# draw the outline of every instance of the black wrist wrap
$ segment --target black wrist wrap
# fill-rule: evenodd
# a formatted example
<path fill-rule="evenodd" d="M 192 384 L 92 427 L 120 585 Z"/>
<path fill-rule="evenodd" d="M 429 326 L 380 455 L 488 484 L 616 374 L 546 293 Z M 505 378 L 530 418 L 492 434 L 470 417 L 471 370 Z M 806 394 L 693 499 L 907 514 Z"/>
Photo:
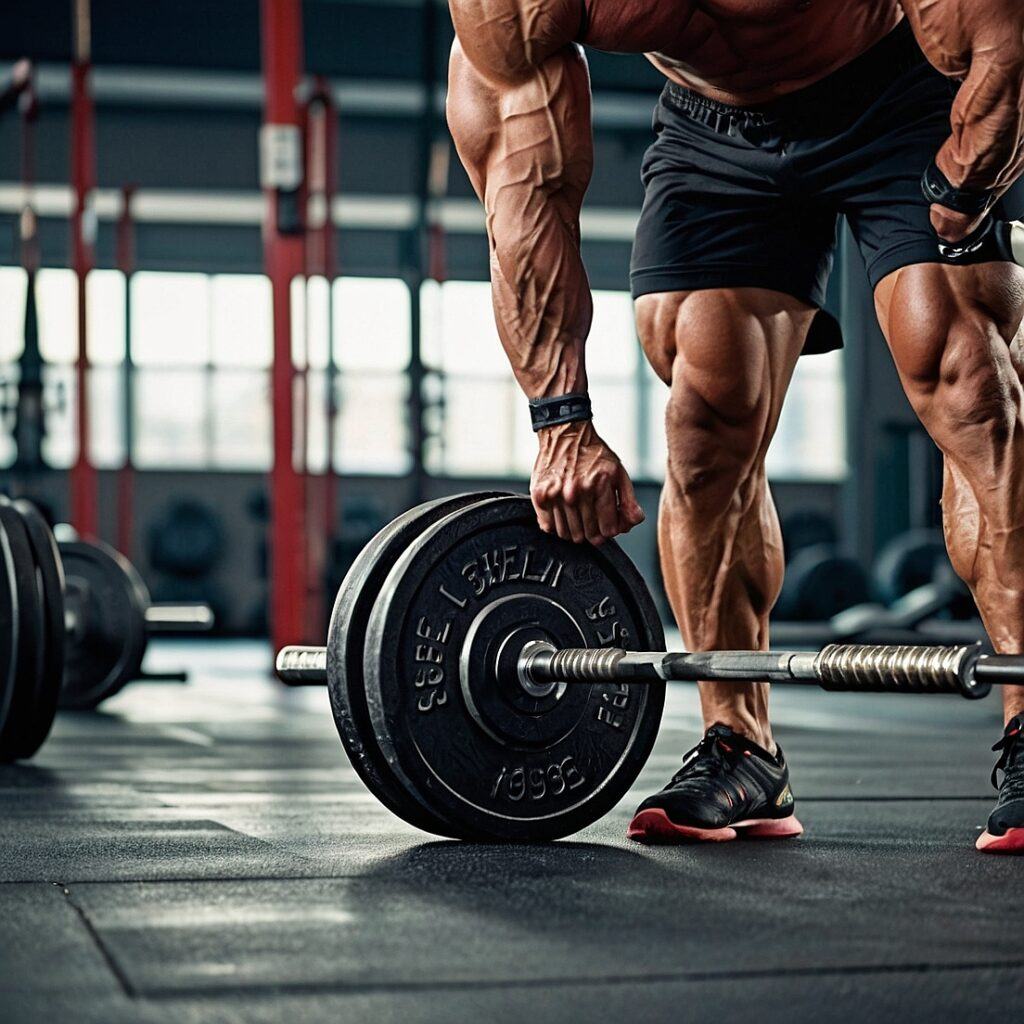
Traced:
<path fill-rule="evenodd" d="M 536 432 L 547 427 L 571 422 L 592 420 L 592 409 L 589 395 L 583 392 L 545 398 L 530 399 L 529 404 L 533 430 Z"/>
<path fill-rule="evenodd" d="M 986 210 L 992 198 L 991 193 L 986 191 L 973 191 L 955 188 L 949 181 L 933 160 L 925 171 L 921 181 L 922 192 L 928 201 L 965 214 L 979 215 Z"/>
<path fill-rule="evenodd" d="M 958 242 L 953 243 L 940 240 L 938 248 L 941 255 L 946 259 L 955 263 L 998 261 L 1016 263 L 1012 242 L 1013 222 L 996 221 L 989 217 L 970 235 Z"/>

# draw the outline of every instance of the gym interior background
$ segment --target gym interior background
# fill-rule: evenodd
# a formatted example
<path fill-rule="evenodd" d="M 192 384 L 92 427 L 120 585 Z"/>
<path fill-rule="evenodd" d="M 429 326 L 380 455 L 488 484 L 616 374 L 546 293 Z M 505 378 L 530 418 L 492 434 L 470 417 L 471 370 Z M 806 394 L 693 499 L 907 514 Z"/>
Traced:
<path fill-rule="evenodd" d="M 286 691 L 270 679 L 270 648 L 283 642 L 322 642 L 338 584 L 365 542 L 402 511 L 431 498 L 478 490 L 525 492 L 536 443 L 493 327 L 482 213 L 450 144 L 442 111 L 451 25 L 445 6 L 419 0 L 219 0 L 215 3 L 37 0 L 0 10 L 0 80 L 11 82 L 30 60 L 30 81 L 0 117 L 0 491 L 33 500 L 52 521 L 116 547 L 135 565 L 156 602 L 206 602 L 214 614 L 209 637 L 154 643 L 145 667 L 155 674 L 187 664 L 191 682 L 130 687 L 92 716 L 64 713 L 32 766 L 2 769 L 0 799 L 21 846 L 0 855 L 9 969 L 0 968 L 0 1018 L 38 1020 L 44 1006 L 80 1019 L 220 1013 L 279 1020 L 286 1012 L 363 1014 L 570 1018 L 568 985 L 585 1020 L 631 1004 L 659 1020 L 679 998 L 706 1009 L 732 992 L 740 1005 L 808 1020 L 827 998 L 839 1020 L 856 1006 L 886 1011 L 922 994 L 912 965 L 944 961 L 941 948 L 892 954 L 903 967 L 888 975 L 854 940 L 873 938 L 886 900 L 894 936 L 912 936 L 912 894 L 897 887 L 899 849 L 950 889 L 969 856 L 943 861 L 921 822 L 941 804 L 913 804 L 911 838 L 899 838 L 899 752 L 923 753 L 958 714 L 977 747 L 998 712 L 847 698 L 841 713 L 787 691 L 778 700 L 822 828 L 801 840 L 802 890 L 774 850 L 766 871 L 749 850 L 720 861 L 627 852 L 618 819 L 578 843 L 520 851 L 432 843 L 376 806 L 348 770 L 322 692 Z M 832 616 L 856 604 L 892 604 L 940 572 L 940 460 L 904 400 L 877 325 L 862 263 L 843 233 L 828 299 L 847 341 L 843 352 L 802 359 L 768 461 L 792 572 L 776 615 L 781 637 L 821 636 Z M 659 581 L 654 523 L 664 467 L 664 388 L 646 366 L 637 343 L 627 278 L 630 243 L 642 196 L 638 171 L 661 78 L 643 59 L 591 52 L 596 167 L 583 218 L 584 255 L 596 301 L 587 358 L 598 424 L 635 479 L 648 521 L 622 541 L 669 618 Z M 750 948 L 739 973 L 722 974 L 685 932 L 697 921 L 708 944 L 733 896 L 753 878 L 744 909 L 815 939 L 761 958 Z M 973 823 L 987 801 L 983 750 L 973 779 L 951 775 L 928 794 Z M 661 742 L 661 774 L 696 737 L 693 697 L 680 685 Z M 648 920 L 620 894 L 571 877 L 579 870 L 673 894 Z M 970 638 L 981 626 L 962 593 L 920 626 Z M 959 952 L 932 977 L 931 997 L 957 1008 L 963 990 L 953 971 L 975 969 Z M 52 962 L 37 976 L 15 936 L 28 932 L 34 949 L 69 958 L 69 983 L 54 992 Z M 831 900 L 856 934 L 842 941 L 797 903 Z M 824 762 L 842 717 L 852 733 L 837 780 Z M 601 951 L 589 964 L 569 951 L 586 920 Z M 465 959 L 457 969 L 425 940 L 435 927 Z M 548 931 L 535 904 L 551 899 L 562 915 Z M 54 912 L 43 885 L 57 882 L 71 893 Z M 345 944 L 350 926 L 374 951 Z M 544 936 L 528 955 L 527 929 Z M 994 979 L 1022 981 L 1007 965 Z M 297 127 L 268 133 L 267 120 Z"/>

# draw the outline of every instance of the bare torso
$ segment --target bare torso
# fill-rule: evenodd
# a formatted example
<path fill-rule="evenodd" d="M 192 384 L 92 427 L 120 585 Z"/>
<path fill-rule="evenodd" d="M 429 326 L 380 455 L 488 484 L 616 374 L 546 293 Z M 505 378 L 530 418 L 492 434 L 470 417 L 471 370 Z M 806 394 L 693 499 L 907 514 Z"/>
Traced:
<path fill-rule="evenodd" d="M 904 16 L 897 0 L 585 0 L 587 16 L 580 42 L 608 52 L 643 52 L 670 80 L 723 102 L 739 105 L 758 104 L 809 85 L 858 56 L 892 30 Z"/>

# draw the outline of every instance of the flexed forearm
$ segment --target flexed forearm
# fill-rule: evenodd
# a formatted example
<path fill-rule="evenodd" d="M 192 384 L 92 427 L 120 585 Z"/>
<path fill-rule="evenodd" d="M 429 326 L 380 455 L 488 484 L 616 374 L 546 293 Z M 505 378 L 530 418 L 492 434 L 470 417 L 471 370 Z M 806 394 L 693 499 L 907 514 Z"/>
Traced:
<path fill-rule="evenodd" d="M 457 43 L 451 62 L 448 116 L 456 146 L 486 211 L 494 307 L 499 334 L 516 376 L 528 397 L 542 397 L 586 390 L 584 349 L 592 318 L 592 299 L 580 252 L 579 215 L 592 168 L 589 77 L 582 53 L 574 45 L 564 45 L 510 81 L 488 81 Z"/>
<path fill-rule="evenodd" d="M 1014 183 L 1024 169 L 1024 4 L 1019 0 L 902 0 L 919 42 L 931 62 L 945 74 L 962 82 L 952 107 L 951 134 L 936 155 L 936 165 L 954 187 L 972 192 L 991 193 L 993 201 Z"/>
<path fill-rule="evenodd" d="M 532 409 L 540 449 L 531 478 L 531 492 L 540 527 L 572 541 L 599 544 L 640 524 L 644 517 L 622 462 L 597 433 L 589 419 L 589 402 L 577 394 L 588 390 L 584 354 L 592 317 L 592 298 L 580 251 L 580 211 L 593 166 L 589 73 L 581 50 L 573 41 L 582 17 L 579 0 L 450 0 L 457 34 L 449 74 L 448 121 L 459 153 L 486 211 L 493 299 L 498 332 L 519 383 L 530 399 L 560 398 L 543 410 Z"/>

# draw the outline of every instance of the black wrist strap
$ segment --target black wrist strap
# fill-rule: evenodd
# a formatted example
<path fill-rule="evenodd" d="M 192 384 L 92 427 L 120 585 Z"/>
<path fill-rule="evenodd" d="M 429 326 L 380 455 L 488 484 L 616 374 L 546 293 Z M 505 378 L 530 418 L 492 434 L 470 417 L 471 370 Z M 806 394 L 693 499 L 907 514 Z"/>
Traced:
<path fill-rule="evenodd" d="M 530 399 L 529 403 L 532 425 L 535 432 L 548 427 L 571 422 L 592 420 L 592 409 L 589 395 L 585 392 L 580 392 L 551 397 Z"/>
<path fill-rule="evenodd" d="M 1014 222 L 997 221 L 989 217 L 968 237 L 956 243 L 940 241 L 939 252 L 946 259 L 956 263 L 972 263 L 996 261 L 1018 263 L 1013 247 L 1013 238 Z"/>
<path fill-rule="evenodd" d="M 954 262 L 962 262 L 974 257 L 981 258 L 983 253 L 991 256 L 998 252 L 997 223 L 989 216 L 967 237 L 957 242 L 948 242 L 940 239 L 938 247 L 941 256 Z"/>
<path fill-rule="evenodd" d="M 977 215 L 983 213 L 987 208 L 993 196 L 989 191 L 974 191 L 955 188 L 949 181 L 933 160 L 926 169 L 921 181 L 922 192 L 929 202 L 941 205 L 961 213 Z"/>

